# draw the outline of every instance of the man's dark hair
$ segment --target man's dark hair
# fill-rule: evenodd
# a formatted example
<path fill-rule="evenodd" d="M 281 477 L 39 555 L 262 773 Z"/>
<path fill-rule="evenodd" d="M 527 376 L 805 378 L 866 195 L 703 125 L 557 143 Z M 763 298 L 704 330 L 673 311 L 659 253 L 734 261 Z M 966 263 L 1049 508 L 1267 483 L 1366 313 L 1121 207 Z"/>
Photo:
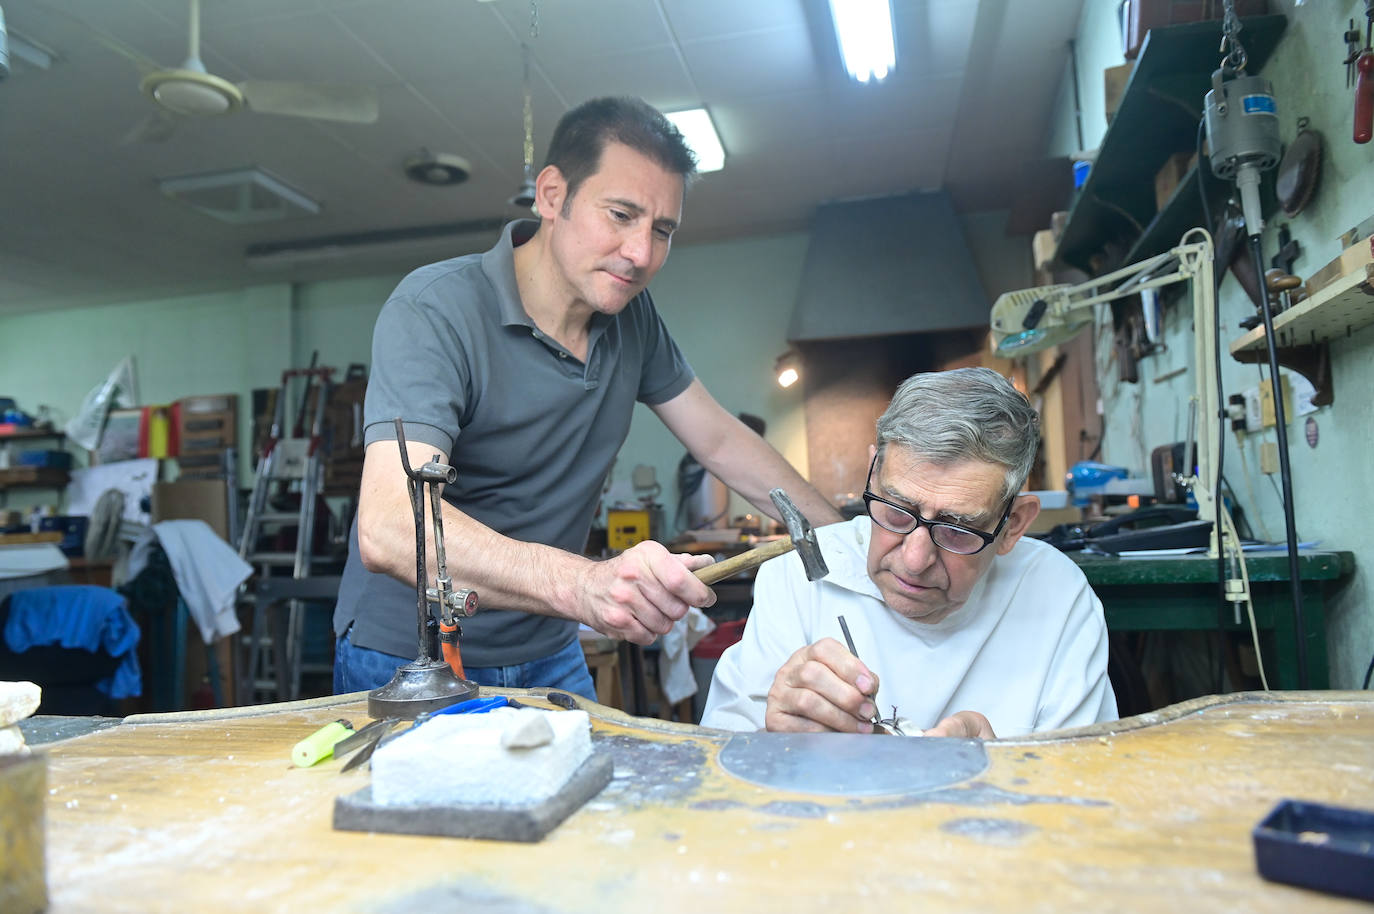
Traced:
<path fill-rule="evenodd" d="M 571 200 L 582 183 L 598 170 L 602 150 L 608 141 L 619 142 L 652 159 L 666 170 L 681 175 L 684 180 L 684 190 L 696 173 L 696 157 L 677 128 L 660 112 L 637 97 L 605 97 L 588 101 L 566 113 L 559 121 L 552 136 L 545 164 L 557 166 L 567 183 L 567 200 Z"/>

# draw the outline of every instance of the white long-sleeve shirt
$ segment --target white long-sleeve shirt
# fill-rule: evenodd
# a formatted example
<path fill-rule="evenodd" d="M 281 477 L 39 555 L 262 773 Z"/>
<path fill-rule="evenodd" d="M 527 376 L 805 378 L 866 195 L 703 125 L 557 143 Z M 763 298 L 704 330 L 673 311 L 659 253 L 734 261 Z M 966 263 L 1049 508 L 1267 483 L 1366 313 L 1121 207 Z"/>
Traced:
<path fill-rule="evenodd" d="M 877 697 L 881 717 L 896 715 L 925 730 L 960 709 L 984 713 L 999 738 L 1117 718 L 1117 706 L 1107 673 L 1108 645 L 1102 606 L 1081 571 L 1061 552 L 1036 540 L 1023 537 L 1007 555 L 997 555 L 962 607 L 936 624 L 910 621 L 887 607 L 866 569 L 872 521 L 862 516 L 816 530 L 830 574 L 819 582 L 807 582 L 800 559 L 790 553 L 761 565 L 755 581 L 754 605 L 741 641 L 725 651 L 715 670 L 702 721 L 704 726 L 735 730 L 763 729 L 767 694 L 777 671 L 797 649 L 829 636 L 845 644 L 837 617 L 844 614 L 859 657 L 880 679 Z"/>

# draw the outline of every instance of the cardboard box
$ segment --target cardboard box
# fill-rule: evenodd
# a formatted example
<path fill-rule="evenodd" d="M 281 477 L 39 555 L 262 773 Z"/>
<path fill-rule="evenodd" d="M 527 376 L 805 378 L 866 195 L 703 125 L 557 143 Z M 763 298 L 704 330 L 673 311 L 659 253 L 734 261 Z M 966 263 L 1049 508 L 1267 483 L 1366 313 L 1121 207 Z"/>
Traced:
<path fill-rule="evenodd" d="M 1201 21 L 1220 19 L 1224 13 L 1223 0 L 1127 0 L 1124 16 L 1125 26 L 1125 45 L 1124 56 L 1131 61 L 1137 57 L 1150 29 Z M 1242 17 L 1268 14 L 1268 0 L 1235 0 L 1236 15 Z"/>
<path fill-rule="evenodd" d="M 1081 523 L 1083 516 L 1083 509 L 1076 507 L 1066 507 L 1064 508 L 1042 509 L 1027 530 L 1028 533 L 1037 534 L 1047 533 L 1059 524 Z"/>
<path fill-rule="evenodd" d="M 1133 61 L 1120 65 L 1104 69 L 1104 103 L 1106 120 L 1110 124 L 1119 106 L 1134 66 Z"/>
<path fill-rule="evenodd" d="M 177 419 L 177 457 L 181 478 L 213 479 L 224 476 L 224 455 L 226 450 L 237 447 L 237 395 L 190 396 L 177 401 L 173 409 Z"/>
<path fill-rule="evenodd" d="M 1178 152 L 1169 157 L 1157 172 L 1154 179 L 1154 190 L 1157 210 L 1162 211 L 1178 186 L 1196 161 L 1196 152 Z"/>
<path fill-rule="evenodd" d="M 1374 237 L 1362 239 L 1346 249 L 1337 257 L 1313 274 L 1305 283 L 1305 290 L 1309 298 L 1326 286 L 1346 275 L 1374 263 Z"/>
<path fill-rule="evenodd" d="M 205 521 L 220 537 L 228 541 L 227 490 L 225 480 L 179 479 L 174 482 L 159 482 L 152 485 L 151 504 L 152 522 L 177 519 L 197 519 Z"/>

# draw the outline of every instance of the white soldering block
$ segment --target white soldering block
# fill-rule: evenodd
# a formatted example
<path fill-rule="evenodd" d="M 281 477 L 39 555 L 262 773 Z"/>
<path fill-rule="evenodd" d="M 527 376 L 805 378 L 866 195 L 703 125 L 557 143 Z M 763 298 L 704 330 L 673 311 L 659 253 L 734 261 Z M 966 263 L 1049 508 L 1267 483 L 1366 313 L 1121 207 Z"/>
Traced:
<path fill-rule="evenodd" d="M 33 714 L 41 700 L 41 688 L 33 682 L 25 681 L 0 681 L 0 727 L 8 727 Z"/>
<path fill-rule="evenodd" d="M 371 758 L 372 802 L 386 806 L 439 806 L 452 804 L 518 806 L 542 802 L 557 793 L 591 754 L 589 715 L 585 711 L 499 708 L 486 713 L 440 715 L 378 748 Z M 503 745 L 502 733 L 527 729 L 525 715 L 544 715 L 552 732 L 552 740 L 541 745 L 509 748 Z"/>

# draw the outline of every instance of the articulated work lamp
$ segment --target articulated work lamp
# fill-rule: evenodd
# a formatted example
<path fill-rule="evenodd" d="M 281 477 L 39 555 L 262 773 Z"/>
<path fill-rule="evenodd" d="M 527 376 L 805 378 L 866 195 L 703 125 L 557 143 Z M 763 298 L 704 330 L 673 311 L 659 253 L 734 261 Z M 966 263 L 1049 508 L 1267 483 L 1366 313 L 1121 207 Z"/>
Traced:
<path fill-rule="evenodd" d="M 1196 475 L 1184 481 L 1194 492 L 1200 519 L 1213 522 L 1209 552 L 1212 557 L 1219 555 L 1219 537 L 1229 555 L 1239 554 L 1238 543 L 1231 531 L 1230 518 L 1219 519 L 1215 477 L 1220 445 L 1220 413 L 1215 354 L 1215 301 L 1213 275 L 1213 247 L 1210 235 L 1202 229 L 1191 229 L 1174 249 L 1077 285 L 1054 285 L 1005 293 L 996 300 L 991 313 L 992 347 L 1003 358 L 1027 355 L 1068 340 L 1093 322 L 1095 308 L 1146 290 L 1186 282 L 1194 305 L 1194 354 L 1195 404 L 1198 411 Z"/>
<path fill-rule="evenodd" d="M 1196 473 L 1182 481 L 1195 495 L 1199 519 L 1212 522 L 1208 555 L 1214 559 L 1224 555 L 1227 567 L 1224 577 L 1226 598 L 1234 604 L 1238 623 L 1241 603 L 1246 605 L 1257 656 L 1261 656 L 1249 588 L 1248 573 L 1238 533 L 1223 500 L 1219 498 L 1222 419 L 1219 391 L 1213 248 L 1211 236 L 1201 228 L 1190 229 L 1172 250 L 1078 285 L 1055 285 L 1006 293 L 997 299 L 991 313 L 991 340 L 994 351 L 1004 358 L 1030 354 L 1063 342 L 1092 323 L 1094 308 L 1145 290 L 1186 282 L 1194 306 L 1194 405 L 1200 418 L 1196 423 Z M 1265 690 L 1269 686 L 1261 664 L 1260 675 Z"/>

